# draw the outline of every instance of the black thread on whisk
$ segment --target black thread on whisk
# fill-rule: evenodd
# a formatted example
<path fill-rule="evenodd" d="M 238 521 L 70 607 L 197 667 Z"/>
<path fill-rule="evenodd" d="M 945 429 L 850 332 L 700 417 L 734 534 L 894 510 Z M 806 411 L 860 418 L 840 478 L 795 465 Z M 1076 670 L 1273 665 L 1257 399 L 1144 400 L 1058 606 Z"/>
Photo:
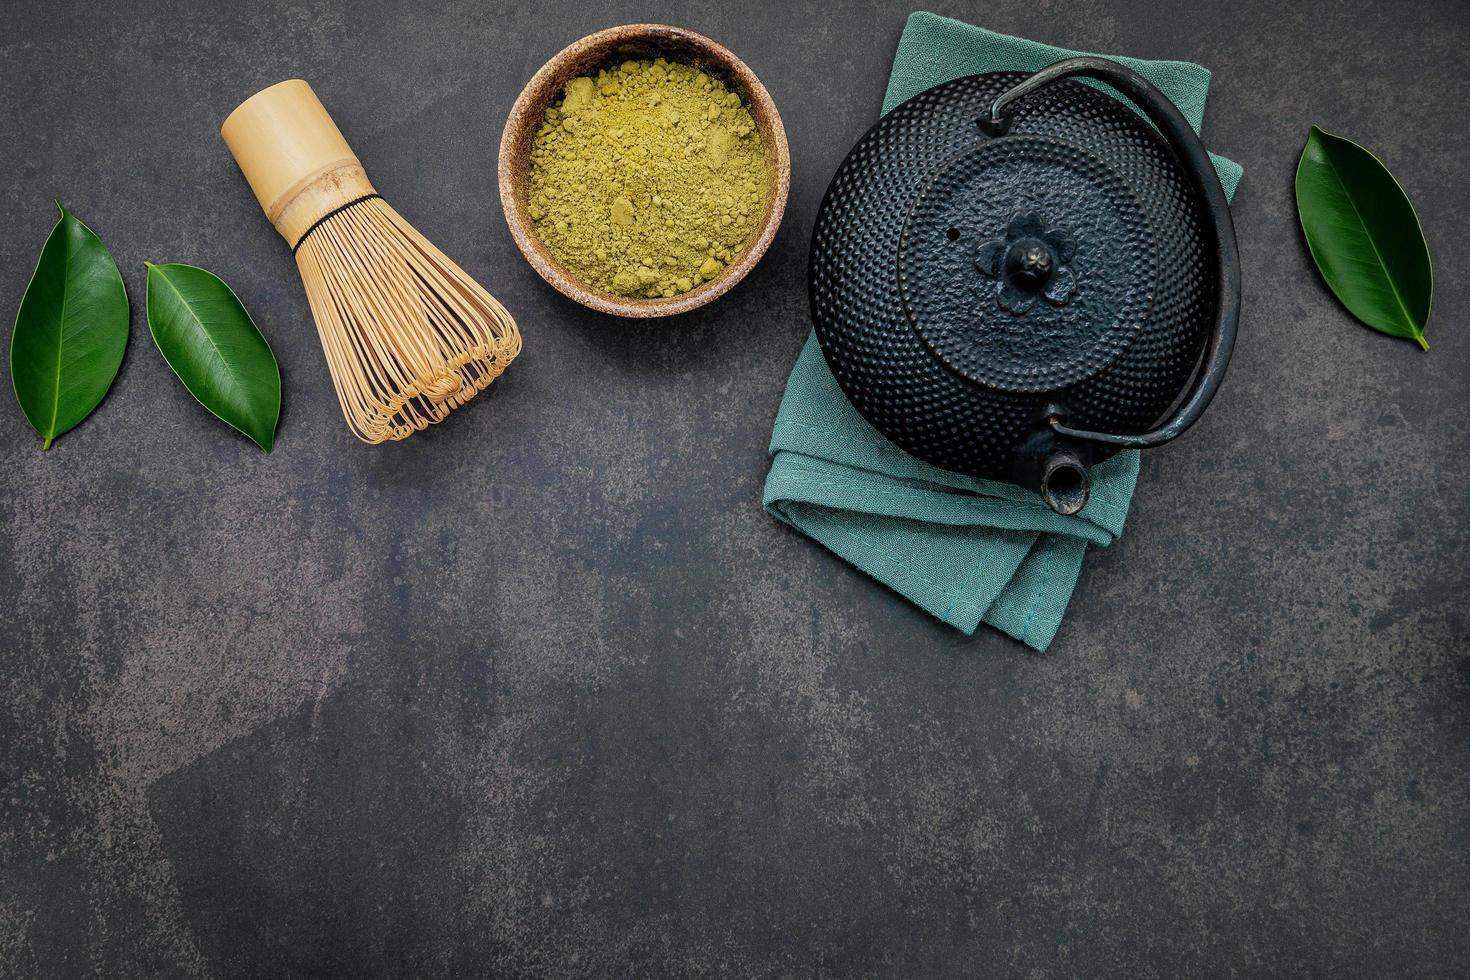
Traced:
<path fill-rule="evenodd" d="M 301 246 L 312 233 L 323 224 L 340 213 L 356 205 L 369 200 L 382 197 L 377 193 L 371 193 L 350 201 L 330 211 L 315 221 L 302 235 L 292 247 L 291 252 L 294 257 Z"/>

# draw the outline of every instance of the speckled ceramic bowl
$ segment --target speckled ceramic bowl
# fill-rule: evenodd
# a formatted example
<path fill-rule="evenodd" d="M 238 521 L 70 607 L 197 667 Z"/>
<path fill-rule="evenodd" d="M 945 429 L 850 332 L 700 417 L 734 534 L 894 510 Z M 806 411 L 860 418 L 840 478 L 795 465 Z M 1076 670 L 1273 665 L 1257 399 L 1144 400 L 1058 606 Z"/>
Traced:
<path fill-rule="evenodd" d="M 636 24 L 610 28 L 584 37 L 562 50 L 538 70 L 519 95 L 506 122 L 499 151 L 498 178 L 501 201 L 512 236 L 532 267 L 558 291 L 589 308 L 624 317 L 651 318 L 673 315 L 701 307 L 729 291 L 755 266 L 772 242 L 783 216 L 790 185 L 789 147 L 779 113 L 764 86 L 739 58 L 712 40 L 693 31 L 664 25 Z M 697 66 L 735 90 L 749 108 L 759 131 L 771 175 L 767 206 L 754 235 L 742 253 L 715 278 L 675 297 L 651 299 L 622 297 L 585 284 L 562 265 L 540 239 L 528 211 L 529 151 L 546 109 L 559 98 L 567 81 L 624 60 L 660 57 Z"/>

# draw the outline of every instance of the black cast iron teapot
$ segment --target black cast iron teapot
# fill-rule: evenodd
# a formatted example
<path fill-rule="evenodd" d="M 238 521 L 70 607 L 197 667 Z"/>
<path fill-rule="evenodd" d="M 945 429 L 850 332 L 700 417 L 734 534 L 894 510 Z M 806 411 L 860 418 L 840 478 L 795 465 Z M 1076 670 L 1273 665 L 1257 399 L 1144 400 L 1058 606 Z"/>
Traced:
<path fill-rule="evenodd" d="M 1239 261 L 1229 206 L 1205 148 L 1178 109 L 1140 75 L 1105 58 L 1083 57 L 1064 60 L 1034 74 L 994 73 L 962 78 L 928 90 L 891 111 L 858 142 L 834 176 L 815 222 L 809 269 L 810 303 L 816 334 L 832 372 L 856 410 L 895 444 L 933 465 L 974 476 L 1011 481 L 1036 489 L 1055 512 L 1075 513 L 1087 502 L 1089 466 L 1127 447 L 1155 447 L 1178 436 L 1200 417 L 1223 379 L 1233 345 L 1239 309 Z M 1074 76 L 1106 83 L 1142 110 L 1075 80 Z"/>

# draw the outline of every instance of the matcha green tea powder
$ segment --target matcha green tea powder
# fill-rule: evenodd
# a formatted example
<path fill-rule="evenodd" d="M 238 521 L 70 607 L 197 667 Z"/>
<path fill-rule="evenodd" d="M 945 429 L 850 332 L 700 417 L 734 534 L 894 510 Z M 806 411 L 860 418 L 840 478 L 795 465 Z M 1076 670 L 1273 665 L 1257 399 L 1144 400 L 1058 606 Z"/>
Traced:
<path fill-rule="evenodd" d="M 766 208 L 770 175 L 754 120 L 737 95 L 696 67 L 659 60 L 632 62 L 567 82 L 562 103 L 547 110 L 530 153 L 529 211 L 543 242 L 573 274 L 591 286 L 625 297 L 672 297 L 716 276 L 745 249 Z"/>

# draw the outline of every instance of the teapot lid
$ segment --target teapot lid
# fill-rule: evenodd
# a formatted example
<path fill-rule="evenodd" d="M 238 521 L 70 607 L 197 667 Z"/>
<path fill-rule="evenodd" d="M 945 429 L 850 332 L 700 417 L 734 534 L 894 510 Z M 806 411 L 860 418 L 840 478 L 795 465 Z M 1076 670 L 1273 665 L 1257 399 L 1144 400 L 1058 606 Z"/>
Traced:
<path fill-rule="evenodd" d="M 1104 59 L 1080 57 L 1029 75 L 1008 72 L 969 76 L 926 90 L 888 113 L 853 148 L 833 178 L 813 227 L 808 290 L 815 333 L 835 378 L 859 413 L 899 447 L 944 469 L 985 478 L 1031 482 L 1035 453 L 1066 446 L 1084 468 L 1128 445 L 1155 445 L 1182 432 L 1206 407 L 1228 363 L 1238 307 L 1238 263 L 1229 211 L 1206 153 L 1177 109 L 1138 75 Z M 1066 76 L 1077 73 L 1106 81 L 1144 110 Z"/>
<path fill-rule="evenodd" d="M 898 280 L 908 321 L 938 357 L 963 377 L 993 388 L 1019 392 L 1043 392 L 1064 388 L 1110 365 L 1135 336 L 1150 310 L 1155 278 L 1154 240 L 1142 205 L 1116 172 L 1088 151 L 1053 137 L 1021 135 L 981 142 L 943 163 L 909 210 L 899 238 Z M 1078 249 L 1078 236 L 1091 247 Z"/>

